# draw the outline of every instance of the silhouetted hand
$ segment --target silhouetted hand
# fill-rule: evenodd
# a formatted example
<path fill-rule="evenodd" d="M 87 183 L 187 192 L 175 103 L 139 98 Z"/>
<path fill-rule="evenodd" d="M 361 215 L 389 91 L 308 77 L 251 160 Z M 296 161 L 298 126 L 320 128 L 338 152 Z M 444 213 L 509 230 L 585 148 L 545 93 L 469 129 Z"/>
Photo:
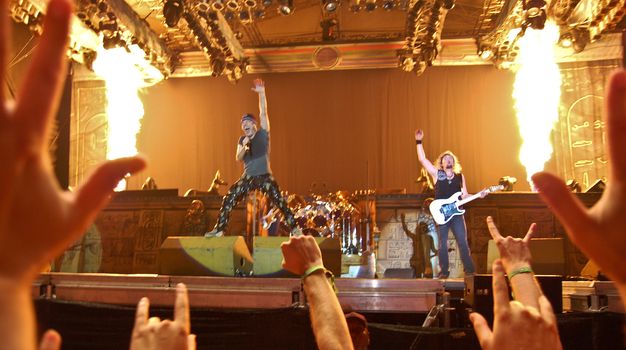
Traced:
<path fill-rule="evenodd" d="M 190 334 L 189 301 L 185 284 L 179 283 L 176 288 L 176 297 L 174 309 L 174 320 L 165 320 L 161 321 L 158 317 L 149 317 L 149 302 L 148 298 L 142 298 L 138 303 L 132 336 L 130 350 L 195 350 L 196 346 L 195 335 Z"/>

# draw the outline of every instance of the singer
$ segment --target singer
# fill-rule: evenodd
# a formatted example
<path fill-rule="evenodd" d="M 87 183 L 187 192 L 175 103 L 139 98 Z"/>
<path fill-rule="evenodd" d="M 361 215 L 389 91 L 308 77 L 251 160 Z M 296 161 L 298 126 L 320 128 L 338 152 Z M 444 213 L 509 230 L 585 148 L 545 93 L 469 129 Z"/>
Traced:
<path fill-rule="evenodd" d="M 259 109 L 260 129 L 258 129 L 256 119 L 251 113 L 244 114 L 241 120 L 241 128 L 244 134 L 239 139 L 236 152 L 236 160 L 244 163 L 244 171 L 240 179 L 231 186 L 228 193 L 224 196 L 217 222 L 213 230 L 206 233 L 204 237 L 222 236 L 226 230 L 232 209 L 240 202 L 249 191 L 258 189 L 268 196 L 269 200 L 283 212 L 287 224 L 294 234 L 299 233 L 295 222 L 294 216 L 280 192 L 279 186 L 272 175 L 269 158 L 270 146 L 270 126 L 267 111 L 267 105 L 264 81 L 255 78 L 253 90 L 259 95 Z"/>

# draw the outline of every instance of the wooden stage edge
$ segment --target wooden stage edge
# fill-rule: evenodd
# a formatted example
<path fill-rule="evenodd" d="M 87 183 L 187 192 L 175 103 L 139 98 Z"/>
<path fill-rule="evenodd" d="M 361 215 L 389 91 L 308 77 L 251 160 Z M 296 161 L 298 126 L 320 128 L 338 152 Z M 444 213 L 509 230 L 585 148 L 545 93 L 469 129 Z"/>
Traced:
<path fill-rule="evenodd" d="M 188 286 L 191 308 L 262 309 L 274 309 L 304 306 L 306 302 L 299 278 L 269 278 L 176 276 L 145 274 L 128 274 L 44 273 L 32 284 L 32 297 L 62 301 L 134 306 L 142 297 L 147 296 L 153 306 L 171 307 L 174 302 L 176 284 L 182 282 Z M 442 301 L 445 292 L 462 293 L 466 287 L 463 279 L 375 279 L 337 278 L 338 298 L 344 311 L 399 313 L 425 313 Z M 563 311 L 610 311 L 624 313 L 624 307 L 612 282 L 608 281 L 563 281 Z M 599 305 L 597 300 L 605 300 L 606 306 Z"/>

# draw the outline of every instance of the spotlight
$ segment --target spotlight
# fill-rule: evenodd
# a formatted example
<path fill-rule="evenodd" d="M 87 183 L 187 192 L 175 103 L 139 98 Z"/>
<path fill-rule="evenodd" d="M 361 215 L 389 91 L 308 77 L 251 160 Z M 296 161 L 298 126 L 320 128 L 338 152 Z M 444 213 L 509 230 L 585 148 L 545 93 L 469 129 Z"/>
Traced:
<path fill-rule="evenodd" d="M 444 0 L 442 6 L 444 9 L 448 10 L 452 10 L 455 6 L 455 0 Z"/>
<path fill-rule="evenodd" d="M 251 9 L 256 7 L 257 5 L 257 4 L 256 0 L 245 0 L 244 3 L 244 4 L 246 7 Z"/>
<path fill-rule="evenodd" d="M 263 0 L 262 3 L 264 7 L 268 7 L 271 6 L 272 2 L 272 0 Z"/>
<path fill-rule="evenodd" d="M 232 11 L 236 11 L 238 10 L 240 6 L 238 2 L 239 1 L 233 0 L 229 0 L 226 4 L 227 8 Z"/>
<path fill-rule="evenodd" d="M 504 186 L 503 191 L 508 192 L 509 192 L 513 191 L 513 186 L 517 181 L 518 180 L 514 177 L 508 176 L 504 176 L 499 179 L 499 185 L 500 185 Z"/>
<path fill-rule="evenodd" d="M 534 29 L 539 30 L 543 29 L 547 18 L 546 9 L 546 2 L 543 0 L 523 0 L 523 8 L 525 12 L 525 26 L 529 26 Z"/>
<path fill-rule="evenodd" d="M 350 3 L 350 11 L 355 12 L 355 13 L 360 11 L 361 9 L 361 0 L 351 0 Z"/>
<path fill-rule="evenodd" d="M 493 59 L 494 54 L 492 50 L 487 48 L 488 49 L 484 49 L 481 51 L 479 53 L 480 58 L 486 61 L 491 59 L 492 57 Z"/>
<path fill-rule="evenodd" d="M 223 0 L 215 0 L 212 4 L 211 6 L 214 11 L 222 11 L 224 8 L 224 4 Z"/>
<path fill-rule="evenodd" d="M 285 16 L 290 15 L 294 12 L 293 0 L 280 0 L 279 6 L 278 7 L 278 13 Z"/>
<path fill-rule="evenodd" d="M 166 25 L 171 28 L 175 27 L 179 21 L 184 11 L 182 0 L 166 0 L 163 7 L 163 14 L 165 18 Z"/>
<path fill-rule="evenodd" d="M 241 10 L 243 11 L 239 12 L 239 19 L 242 23 L 246 24 L 251 22 L 251 16 L 249 11 L 247 10 Z"/>
<path fill-rule="evenodd" d="M 377 6 L 376 1 L 377 0 L 366 0 L 365 3 L 365 9 L 367 12 L 371 12 L 375 10 Z"/>
<path fill-rule="evenodd" d="M 339 5 L 340 4 L 338 0 L 322 0 L 322 4 L 324 11 L 331 13 L 336 11 Z"/>
<path fill-rule="evenodd" d="M 558 43 L 561 47 L 565 48 L 569 48 L 573 46 L 573 36 L 570 32 L 566 32 L 566 33 L 561 34 L 559 38 Z"/>

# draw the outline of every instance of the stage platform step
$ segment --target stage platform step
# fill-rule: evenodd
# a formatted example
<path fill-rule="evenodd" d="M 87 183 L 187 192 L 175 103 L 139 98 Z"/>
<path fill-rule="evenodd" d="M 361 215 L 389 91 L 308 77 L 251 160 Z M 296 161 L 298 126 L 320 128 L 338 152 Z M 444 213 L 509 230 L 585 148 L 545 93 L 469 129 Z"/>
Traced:
<path fill-rule="evenodd" d="M 99 274 L 44 273 L 34 282 L 32 293 L 34 298 L 46 298 L 66 301 L 124 305 L 134 305 L 144 296 L 148 296 L 153 306 L 172 306 L 174 299 L 174 289 L 177 283 L 182 282 L 188 286 L 191 307 L 259 309 L 285 308 L 295 305 L 304 305 L 305 301 L 300 278 L 264 278 L 143 275 Z M 426 312 L 437 303 L 437 298 L 444 290 L 444 281 L 429 279 L 375 279 L 337 278 L 336 282 L 340 302 L 344 310 L 370 312 L 398 312 L 417 313 Z"/>

